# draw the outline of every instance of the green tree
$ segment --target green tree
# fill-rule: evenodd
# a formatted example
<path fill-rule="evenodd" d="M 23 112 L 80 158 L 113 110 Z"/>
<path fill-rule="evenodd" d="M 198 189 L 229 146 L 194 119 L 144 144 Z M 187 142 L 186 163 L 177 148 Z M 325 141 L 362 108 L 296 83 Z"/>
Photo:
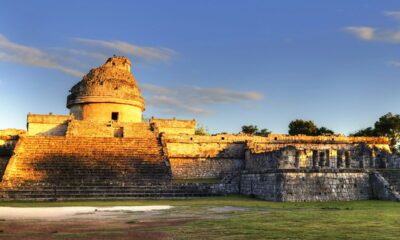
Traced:
<path fill-rule="evenodd" d="M 318 134 L 318 130 L 319 130 L 313 121 L 309 121 L 298 119 L 297 119 L 289 123 L 289 131 L 288 131 L 290 135 L 295 135 L 302 134 L 312 136 L 317 136 Z"/>
<path fill-rule="evenodd" d="M 318 127 L 317 135 L 333 135 L 335 134 L 334 131 L 331 130 L 326 128 L 327 127 L 320 127 L 319 129 Z"/>
<path fill-rule="evenodd" d="M 267 130 L 269 129 L 262 129 L 258 131 L 255 133 L 255 135 L 260 136 L 262 136 L 267 137 L 271 132 Z"/>
<path fill-rule="evenodd" d="M 365 136 L 378 136 L 376 131 L 375 129 L 371 127 L 366 127 L 368 128 L 361 129 L 355 132 L 350 134 L 350 136 L 356 136 L 354 137 Z"/>
<path fill-rule="evenodd" d="M 386 114 L 382 116 L 381 116 L 377 122 L 375 122 L 375 130 L 378 136 L 385 136 L 389 138 L 392 151 L 397 152 L 398 151 L 397 146 L 399 142 L 400 138 L 400 116 L 399 114 L 395 114 L 395 115 L 390 112 Z"/>
<path fill-rule="evenodd" d="M 242 128 L 242 133 L 249 134 L 254 134 L 258 131 L 258 127 L 255 125 L 243 125 Z"/>
<path fill-rule="evenodd" d="M 209 135 L 209 131 L 207 127 L 200 125 L 196 128 L 195 133 L 195 135 L 201 135 L 206 136 L 204 135 Z"/>
<path fill-rule="evenodd" d="M 269 129 L 263 128 L 265 129 L 258 130 L 258 126 L 254 125 L 245 125 L 243 126 L 242 127 L 242 133 L 254 135 L 261 136 L 268 136 L 271 132 L 267 130 Z"/>

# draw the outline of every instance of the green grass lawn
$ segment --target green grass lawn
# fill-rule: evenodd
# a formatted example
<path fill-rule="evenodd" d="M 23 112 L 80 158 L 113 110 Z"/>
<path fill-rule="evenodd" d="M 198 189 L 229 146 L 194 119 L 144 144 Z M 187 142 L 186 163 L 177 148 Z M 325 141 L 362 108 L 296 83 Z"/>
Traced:
<path fill-rule="evenodd" d="M 364 239 L 400 239 L 400 203 L 396 202 L 378 201 L 323 202 L 311 203 L 285 203 L 269 202 L 238 196 L 230 196 L 228 197 L 218 197 L 184 200 L 123 200 L 71 201 L 49 202 L 25 202 L 20 201 L 0 202 L 0 206 L 36 207 L 51 206 L 115 206 L 138 205 L 168 205 L 177 206 L 176 211 L 183 207 L 190 208 L 192 212 L 204 212 L 204 207 L 225 206 L 245 207 L 244 211 L 234 210 L 230 212 L 220 213 L 221 217 L 204 219 L 200 218 L 182 225 L 143 229 L 143 231 L 161 231 L 177 239 Z"/>

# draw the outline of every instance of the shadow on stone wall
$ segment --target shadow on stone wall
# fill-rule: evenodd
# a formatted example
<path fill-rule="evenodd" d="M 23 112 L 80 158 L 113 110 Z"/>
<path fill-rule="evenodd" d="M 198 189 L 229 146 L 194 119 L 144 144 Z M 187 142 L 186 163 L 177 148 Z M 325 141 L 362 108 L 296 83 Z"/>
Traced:
<path fill-rule="evenodd" d="M 106 154 L 102 153 L 101 156 L 91 156 L 87 153 L 80 154 L 47 154 L 44 156 L 35 156 L 28 161 L 25 166 L 13 172 L 7 179 L 9 182 L 18 181 L 18 177 L 22 180 L 22 184 L 32 184 L 57 186 L 102 185 L 141 184 L 164 181 L 170 179 L 168 167 L 155 156 L 145 156 L 141 157 L 123 156 L 123 154 Z M 22 158 L 18 161 L 27 161 Z"/>

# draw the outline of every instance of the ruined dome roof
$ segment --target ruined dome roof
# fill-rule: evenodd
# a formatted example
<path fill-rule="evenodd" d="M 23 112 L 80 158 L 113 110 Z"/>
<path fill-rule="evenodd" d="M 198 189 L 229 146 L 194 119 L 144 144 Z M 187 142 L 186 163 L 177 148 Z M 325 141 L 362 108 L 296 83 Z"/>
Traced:
<path fill-rule="evenodd" d="M 127 57 L 121 56 L 109 58 L 104 65 L 94 69 L 91 69 L 89 73 L 84 76 L 82 80 L 73 86 L 70 91 L 71 93 L 67 99 L 67 107 L 70 108 L 73 104 L 94 103 L 116 103 L 133 105 L 139 107 L 144 111 L 145 107 L 144 100 L 141 95 L 141 91 L 138 86 L 136 80 L 130 71 L 131 62 Z"/>

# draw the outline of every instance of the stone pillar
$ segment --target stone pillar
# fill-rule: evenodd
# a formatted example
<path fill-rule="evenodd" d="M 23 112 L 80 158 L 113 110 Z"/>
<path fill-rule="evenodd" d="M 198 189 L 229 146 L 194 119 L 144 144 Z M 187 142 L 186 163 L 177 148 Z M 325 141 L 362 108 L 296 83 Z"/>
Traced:
<path fill-rule="evenodd" d="M 328 167 L 333 168 L 337 168 L 337 150 L 333 149 L 329 151 L 331 152 L 330 153 L 329 157 L 330 161 L 330 166 Z"/>
<path fill-rule="evenodd" d="M 331 151 L 329 150 L 325 150 L 325 166 L 326 168 L 330 168 L 330 163 L 331 163 L 330 159 L 330 155 Z"/>
<path fill-rule="evenodd" d="M 313 150 L 312 161 L 312 167 L 314 168 L 318 167 L 319 161 L 319 155 L 317 150 Z"/>
<path fill-rule="evenodd" d="M 319 152 L 319 158 L 320 156 L 319 163 L 319 167 L 323 168 L 324 166 L 325 168 L 326 156 L 325 157 L 326 153 L 324 151 L 320 151 L 322 152 Z"/>
<path fill-rule="evenodd" d="M 306 166 L 308 168 L 312 168 L 313 166 L 313 151 L 311 150 L 307 150 L 309 149 L 305 150 Z"/>
<path fill-rule="evenodd" d="M 301 151 L 297 150 L 296 149 L 295 156 L 294 167 L 297 168 L 299 168 L 300 164 L 300 155 L 299 157 L 300 153 L 299 152 Z"/>
<path fill-rule="evenodd" d="M 347 168 L 351 168 L 351 151 L 345 151 L 345 167 Z"/>
<path fill-rule="evenodd" d="M 306 168 L 307 166 L 307 154 L 302 150 L 298 150 L 296 154 L 298 160 L 298 164 L 297 168 Z"/>
<path fill-rule="evenodd" d="M 372 168 L 376 168 L 376 153 L 374 149 L 372 149 L 371 152 L 370 162 L 369 167 Z"/>
<path fill-rule="evenodd" d="M 345 163 L 345 151 L 343 150 L 338 150 L 337 155 L 337 168 L 342 168 L 346 166 Z"/>

